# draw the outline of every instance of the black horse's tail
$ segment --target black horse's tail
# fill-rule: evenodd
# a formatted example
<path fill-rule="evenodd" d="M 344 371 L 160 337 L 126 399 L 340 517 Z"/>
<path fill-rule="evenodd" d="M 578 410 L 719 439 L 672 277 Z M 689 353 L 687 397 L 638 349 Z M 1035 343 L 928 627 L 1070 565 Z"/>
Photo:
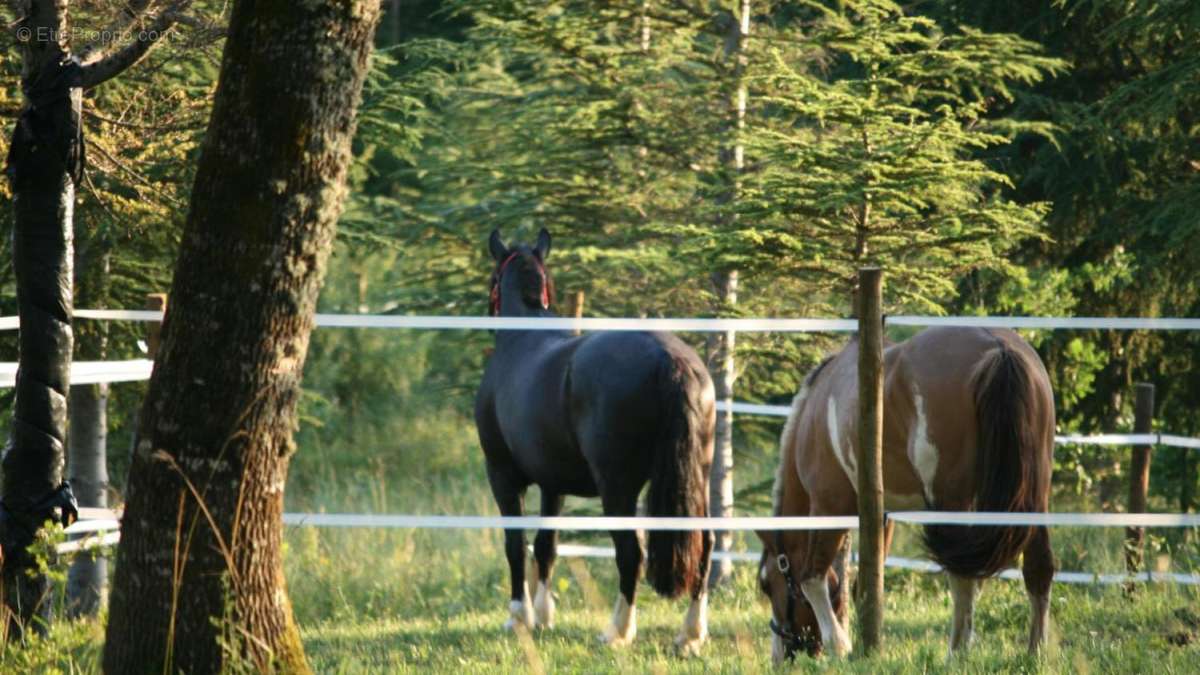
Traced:
<path fill-rule="evenodd" d="M 680 516 L 705 517 L 708 511 L 708 472 L 712 458 L 713 421 L 711 383 L 703 365 L 672 355 L 659 377 L 660 400 L 665 404 L 665 417 L 654 453 L 648 498 L 648 511 L 651 516 Z M 655 591 L 665 597 L 674 598 L 685 592 L 696 593 L 707 580 L 706 569 L 701 569 L 707 531 L 662 531 L 649 531 L 648 542 L 647 576 Z"/>
<path fill-rule="evenodd" d="M 1032 364 L 1002 342 L 986 355 L 972 376 L 978 429 L 975 468 L 976 493 L 975 510 L 987 512 L 1031 512 L 1044 510 L 1049 483 L 1048 464 L 1041 455 L 1048 452 Z M 1029 527 L 929 525 L 925 528 L 924 541 L 933 559 L 953 575 L 985 579 L 998 573 L 1025 548 L 1034 531 Z"/>

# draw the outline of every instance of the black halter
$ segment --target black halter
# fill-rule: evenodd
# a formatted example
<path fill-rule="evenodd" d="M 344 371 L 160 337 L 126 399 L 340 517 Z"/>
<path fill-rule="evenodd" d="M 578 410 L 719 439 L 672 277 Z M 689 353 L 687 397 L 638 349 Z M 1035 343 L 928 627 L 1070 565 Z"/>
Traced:
<path fill-rule="evenodd" d="M 776 533 L 776 548 L 778 552 L 776 558 L 777 568 L 784 578 L 787 590 L 787 595 L 785 619 L 782 623 L 772 617 L 769 624 L 772 632 L 784 642 L 786 658 L 791 658 L 799 650 L 806 648 L 801 636 L 791 630 L 790 626 L 794 613 L 797 599 L 807 604 L 807 599 L 803 597 L 802 593 L 792 573 L 790 562 L 783 546 L 783 535 L 781 531 Z"/>

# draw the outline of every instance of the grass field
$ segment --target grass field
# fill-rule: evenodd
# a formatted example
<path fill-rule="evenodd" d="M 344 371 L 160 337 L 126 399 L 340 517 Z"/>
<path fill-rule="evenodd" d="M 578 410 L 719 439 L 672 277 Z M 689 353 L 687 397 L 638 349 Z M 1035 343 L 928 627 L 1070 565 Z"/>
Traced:
<path fill-rule="evenodd" d="M 754 585 L 754 565 L 737 565 L 732 581 L 713 594 L 710 610 L 711 641 L 700 658 L 680 659 L 673 654 L 673 640 L 686 608 L 686 601 L 664 602 L 643 586 L 639 594 L 638 638 L 632 647 L 617 651 L 598 645 L 597 636 L 607 622 L 616 591 L 615 567 L 610 560 L 561 559 L 557 568 L 558 626 L 545 633 L 514 635 L 503 630 L 509 592 L 500 531 L 329 530 L 288 528 L 285 560 L 289 589 L 312 667 L 319 673 L 559 673 L 750 673 L 771 671 L 767 606 Z M 1115 586 L 1056 586 L 1053 592 L 1051 647 L 1037 659 L 1024 653 L 1028 606 L 1020 583 L 1000 580 L 986 584 L 976 611 L 977 642 L 968 657 L 946 660 L 950 599 L 939 576 L 889 570 L 884 649 L 876 658 L 841 661 L 800 657 L 788 668 L 802 672 L 903 673 L 969 672 L 1136 673 L 1147 675 L 1200 672 L 1200 588 L 1165 584 L 1142 586 L 1131 597 Z M 289 510 L 495 514 L 468 428 L 458 429 L 439 441 L 456 449 L 442 455 L 445 466 L 413 480 L 380 461 L 336 468 L 324 463 L 332 457 L 317 451 L 300 454 L 288 492 Z M 99 673 L 103 621 L 55 622 L 48 638 L 24 648 L 6 647 L 0 653 L 0 673 Z M 1062 569 L 1112 572 L 1121 568 L 1121 530 L 1065 529 L 1051 533 Z M 1151 535 L 1151 551 L 1172 551 L 1174 571 L 1195 571 L 1196 546 Z M 913 533 L 900 526 L 895 554 L 919 554 Z M 606 535 L 567 534 L 565 542 L 608 544 Z M 594 513 L 594 504 L 568 499 L 568 513 Z M 743 477 L 748 481 L 770 467 L 744 464 Z M 1065 505 L 1060 498 L 1055 505 L 1060 510 L 1086 510 L 1087 504 Z M 532 490 L 526 505 L 536 510 L 538 494 Z M 752 536 L 739 547 L 758 548 Z"/>
<path fill-rule="evenodd" d="M 769 613 L 753 585 L 753 566 L 739 565 L 734 581 L 713 596 L 711 611 L 712 640 L 701 659 L 675 659 L 671 646 L 686 606 L 641 594 L 638 640 L 632 648 L 614 652 L 597 644 L 596 636 L 606 623 L 615 588 L 615 573 L 609 561 L 564 560 L 558 571 L 559 621 L 555 630 L 526 637 L 509 634 L 500 627 L 506 616 L 507 581 L 497 536 L 477 532 L 453 546 L 437 537 L 421 542 L 403 537 L 306 531 L 295 533 L 296 546 L 317 548 L 293 558 L 292 589 L 312 664 L 321 672 L 620 672 L 758 672 L 771 670 L 766 622 Z M 1166 673 L 1200 672 L 1200 595 L 1190 588 L 1161 585 L 1143 588 L 1130 599 L 1118 587 L 1057 587 L 1053 606 L 1053 646 L 1043 658 L 1031 659 L 1024 652 L 1027 606 L 1021 584 L 998 580 L 987 585 L 977 613 L 978 643 L 969 658 L 948 662 L 945 655 L 950 601 L 939 578 L 915 573 L 892 573 L 888 578 L 886 649 L 878 658 L 845 662 L 799 659 L 793 666 L 801 671 L 890 672 L 1125 672 Z M 358 569 L 353 587 L 340 589 L 361 600 L 358 605 L 327 589 L 337 586 L 338 573 L 322 573 L 323 566 Z M 362 555 L 370 549 L 394 551 L 391 558 Z"/>
<path fill-rule="evenodd" d="M 733 581 L 713 595 L 710 611 L 711 641 L 700 659 L 676 659 L 672 644 L 687 603 L 660 600 L 643 585 L 639 597 L 638 636 L 633 648 L 616 651 L 598 645 L 597 636 L 607 623 L 616 591 L 615 567 L 610 560 L 562 559 L 556 569 L 558 624 L 552 631 L 521 636 L 506 632 L 508 585 L 500 532 L 422 532 L 295 529 L 289 533 L 288 579 L 310 658 L 317 671 L 340 673 L 397 672 L 666 672 L 675 673 L 771 671 L 767 606 L 754 586 L 754 565 L 738 564 Z M 976 616 L 978 641 L 969 657 L 948 662 L 946 652 L 950 614 L 949 596 L 940 576 L 898 571 L 888 573 L 885 648 L 878 658 L 844 661 L 798 659 L 791 667 L 804 672 L 1033 672 L 1074 673 L 1140 672 L 1156 674 L 1200 672 L 1200 589 L 1155 583 L 1127 597 L 1120 587 L 1055 586 L 1052 614 L 1052 648 L 1037 660 L 1024 653 L 1028 606 L 1021 583 L 999 580 L 986 584 Z M 1119 570 L 1122 530 L 1079 529 L 1056 532 L 1056 548 L 1064 568 L 1106 571 Z M 422 502 L 392 504 L 394 511 L 421 507 L 423 512 L 494 513 L 494 507 L 483 485 L 448 476 L 409 498 Z M 897 553 L 917 554 L 913 531 L 897 533 Z M 566 535 L 566 542 L 606 543 L 606 536 Z M 755 549 L 757 541 L 746 541 L 740 545 Z M 538 504 L 535 491 L 526 504 Z"/>
<path fill-rule="evenodd" d="M 768 611 L 753 585 L 753 565 L 738 565 L 733 581 L 713 595 L 710 613 L 711 640 L 701 658 L 679 659 L 673 655 L 672 642 L 686 604 L 661 600 L 643 589 L 639 602 L 639 634 L 633 647 L 615 651 L 597 644 L 596 636 L 606 623 L 615 591 L 615 570 L 609 560 L 562 560 L 557 571 L 558 625 L 552 631 L 514 636 L 500 627 L 506 617 L 507 584 L 499 537 L 494 533 L 417 533 L 299 529 L 289 532 L 288 577 L 307 652 L 314 670 L 323 673 L 493 673 L 538 672 L 626 673 L 772 672 L 766 626 Z M 880 656 L 863 660 L 798 659 L 789 668 L 802 672 L 905 673 L 955 672 L 1142 673 L 1149 675 L 1200 672 L 1200 593 L 1193 587 L 1152 584 L 1127 597 L 1119 587 L 1057 586 L 1054 591 L 1051 648 L 1041 658 L 1029 658 L 1023 648 L 1028 612 L 1021 584 L 999 580 L 986 585 L 976 614 L 977 642 L 967 658 L 946 660 L 949 598 L 939 577 L 909 572 L 893 572 L 888 575 L 885 646 Z M 98 672 L 102 628 L 100 622 L 57 622 L 49 638 L 25 650 L 7 648 L 1 662 L 3 672 Z"/>

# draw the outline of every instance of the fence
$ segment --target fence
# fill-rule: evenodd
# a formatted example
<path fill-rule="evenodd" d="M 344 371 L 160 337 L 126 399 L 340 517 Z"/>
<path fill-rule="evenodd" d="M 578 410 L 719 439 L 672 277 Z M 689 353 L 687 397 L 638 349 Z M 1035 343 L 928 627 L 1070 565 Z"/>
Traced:
<path fill-rule="evenodd" d="M 525 517 L 285 513 L 283 523 L 294 526 L 486 529 L 509 528 L 591 530 L 650 529 L 857 529 L 858 517 L 714 518 L 710 519 Z M 856 332 L 858 321 L 841 319 L 738 319 L 516 318 L 317 314 L 316 326 L 351 328 L 485 330 L 654 330 L 694 332 Z M 1200 516 L 1193 514 L 988 514 L 976 512 L 898 512 L 886 514 L 892 521 L 917 524 L 932 523 L 975 525 L 1022 524 L 1117 527 L 1200 527 Z M 1039 317 L 953 317 L 893 316 L 883 319 L 887 325 L 1004 327 L 1043 330 L 1061 329 L 1146 330 L 1200 330 L 1200 319 L 1185 318 Z M 84 537 L 58 546 L 65 553 L 96 545 L 110 545 L 118 540 L 118 513 L 99 509 L 81 509 L 82 520 L 66 529 L 68 534 Z M 76 362 L 72 368 L 72 383 L 124 382 L 148 379 L 153 365 L 149 359 L 108 362 Z M 1055 442 L 1097 445 L 1156 445 L 1200 449 L 1200 439 L 1161 433 L 1058 435 Z M 1161 581 L 1200 584 L 1200 575 L 1148 572 L 1141 574 L 1097 574 L 1082 572 L 1058 572 L 1056 580 L 1069 583 L 1123 583 L 1133 580 Z M 162 312 L 130 310 L 76 310 L 77 319 L 161 322 Z M 789 406 L 721 401 L 717 408 L 741 414 L 787 417 Z M 612 549 L 565 544 L 559 548 L 562 555 L 611 557 Z M 938 572 L 938 567 L 926 561 L 889 557 L 885 563 L 890 567 Z M 13 386 L 16 363 L 0 363 L 0 387 Z M 717 556 L 739 561 L 758 560 L 758 553 L 718 552 Z M 19 328 L 17 317 L 0 317 L 0 331 Z M 1017 570 L 1005 570 L 1000 578 L 1018 578 Z"/>

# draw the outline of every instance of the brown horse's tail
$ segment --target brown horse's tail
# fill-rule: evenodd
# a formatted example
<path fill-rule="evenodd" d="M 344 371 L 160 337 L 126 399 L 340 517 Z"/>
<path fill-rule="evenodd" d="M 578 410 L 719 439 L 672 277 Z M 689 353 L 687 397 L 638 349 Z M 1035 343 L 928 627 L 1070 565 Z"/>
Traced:
<path fill-rule="evenodd" d="M 972 376 L 978 429 L 975 468 L 975 510 L 986 512 L 1030 512 L 1044 510 L 1049 482 L 1048 464 L 1041 455 L 1047 453 L 1046 436 L 1039 422 L 1043 418 L 1032 363 L 1002 342 L 987 354 Z M 964 577 L 981 578 L 989 577 L 1004 569 L 1025 547 L 1034 531 L 1028 527 L 930 525 L 925 528 L 924 542 L 933 559 L 951 574 Z"/>
<path fill-rule="evenodd" d="M 660 373 L 660 396 L 665 405 L 662 430 L 655 448 L 647 502 L 649 515 L 705 517 L 708 510 L 708 472 L 712 456 L 713 420 L 711 391 L 707 372 L 685 359 L 673 355 Z M 649 531 L 648 542 L 647 577 L 655 591 L 665 597 L 674 598 L 685 592 L 695 594 L 706 581 L 707 570 L 701 568 L 707 531 Z"/>

